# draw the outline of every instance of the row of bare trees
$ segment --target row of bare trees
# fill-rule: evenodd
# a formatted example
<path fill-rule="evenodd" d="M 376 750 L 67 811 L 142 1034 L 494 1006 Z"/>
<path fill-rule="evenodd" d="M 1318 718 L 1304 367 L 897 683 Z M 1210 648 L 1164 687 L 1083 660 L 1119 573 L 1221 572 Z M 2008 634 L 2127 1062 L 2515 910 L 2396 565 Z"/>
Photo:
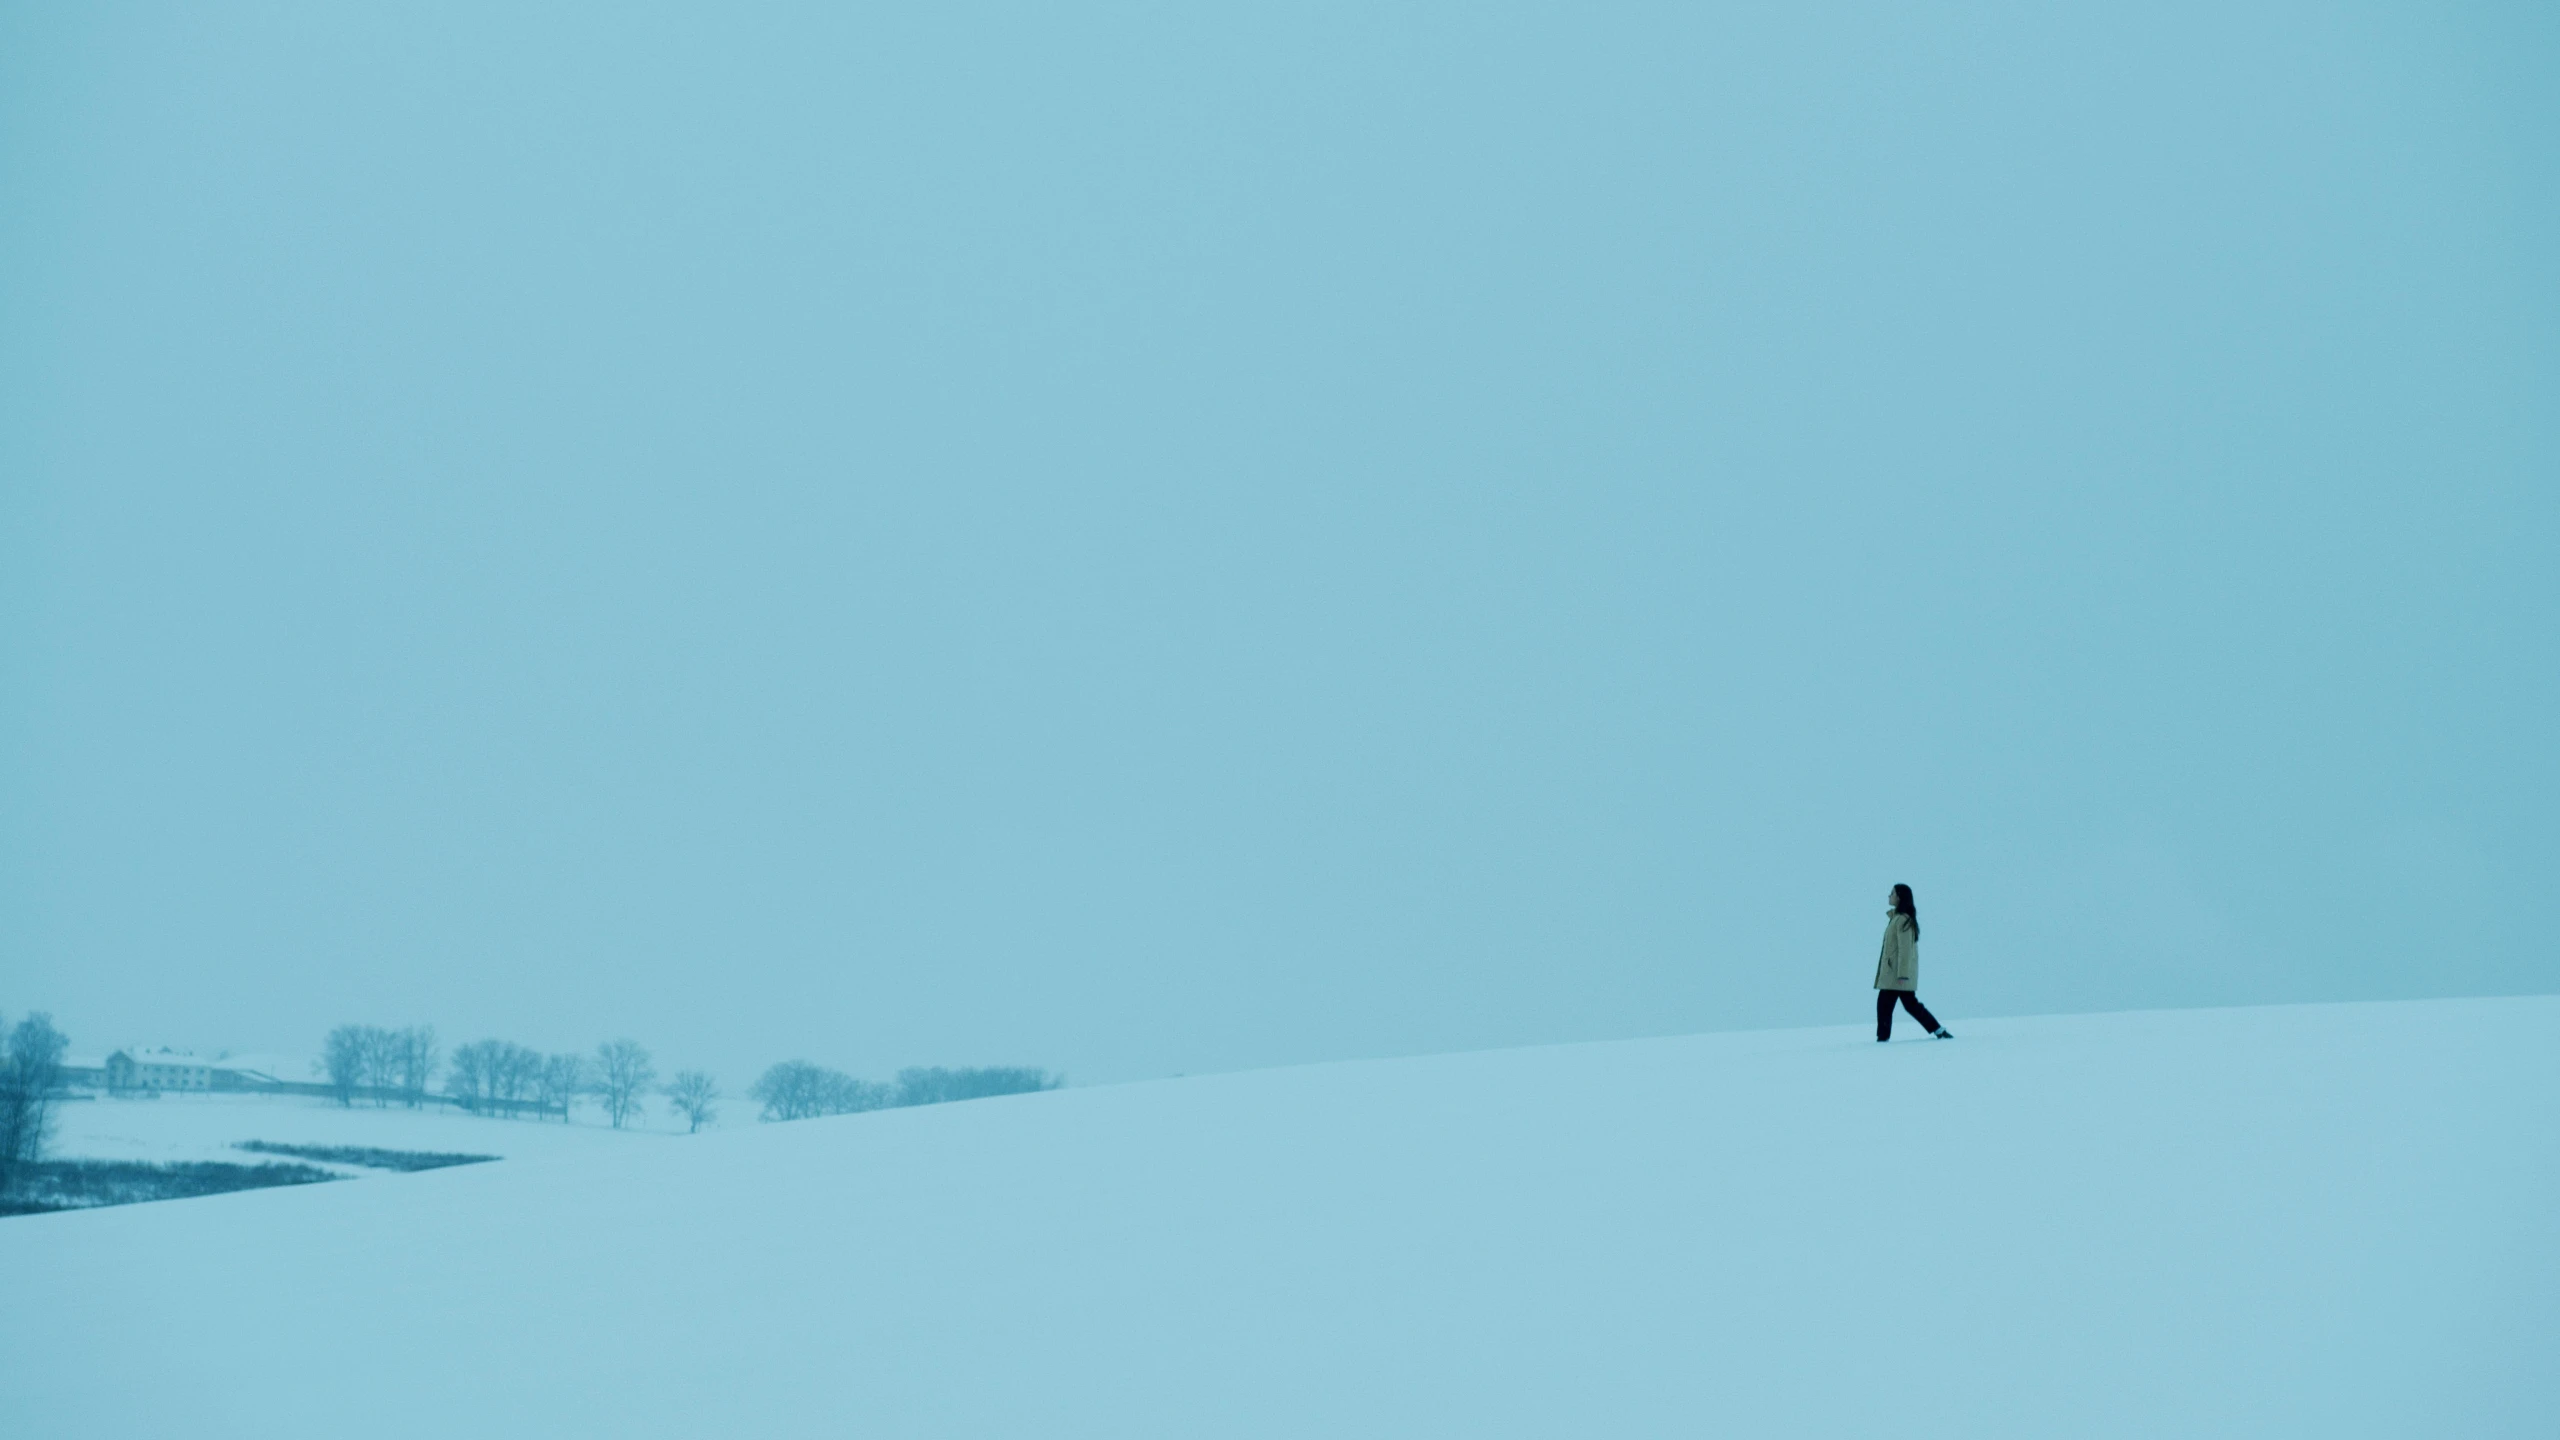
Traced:
<path fill-rule="evenodd" d="M 634 1039 L 617 1039 L 600 1044 L 592 1056 L 571 1052 L 546 1055 L 516 1042 L 492 1038 L 457 1046 L 442 1062 L 444 1098 L 475 1113 L 557 1113 L 565 1122 L 576 1100 L 592 1097 L 601 1105 L 614 1128 L 622 1128 L 644 1111 L 648 1095 L 661 1092 L 693 1131 L 716 1118 L 720 1087 L 705 1071 L 681 1071 L 660 1091 L 653 1056 Z M 414 1026 L 396 1030 L 350 1023 L 331 1031 L 318 1066 L 345 1105 L 361 1095 L 379 1104 L 423 1102 L 439 1062 L 433 1027 Z"/>
<path fill-rule="evenodd" d="M 546 1110 L 556 1107 L 565 1122 L 570 1108 L 581 1096 L 597 1099 L 614 1128 L 622 1128 L 642 1112 L 657 1075 L 649 1050 L 628 1038 L 602 1043 L 592 1057 L 574 1053 L 542 1054 L 514 1042 L 490 1039 L 457 1048 L 447 1069 L 446 1094 L 474 1112 L 520 1109 L 529 1102 Z M 711 1116 L 716 1085 L 711 1095 L 699 1097 L 698 1113 L 690 1112 L 694 1129 Z"/>
<path fill-rule="evenodd" d="M 450 1100 L 475 1113 L 518 1111 L 526 1107 L 557 1108 L 565 1121 L 569 1106 L 588 1086 L 585 1058 L 573 1053 L 549 1056 L 512 1041 L 485 1039 L 456 1047 L 446 1067 L 443 1091 Z"/>
<path fill-rule="evenodd" d="M 887 1088 L 804 1060 L 792 1060 L 774 1064 L 751 1086 L 748 1097 L 760 1103 L 764 1121 L 788 1121 L 884 1108 Z"/>
<path fill-rule="evenodd" d="M 398 1029 L 352 1024 L 339 1026 L 328 1034 L 317 1069 L 336 1091 L 342 1104 L 351 1104 L 360 1092 L 380 1106 L 403 1102 L 414 1109 L 425 1101 L 438 1058 L 436 1031 L 430 1026 L 414 1026 Z"/>
<path fill-rule="evenodd" d="M 1064 1085 L 1064 1077 L 1029 1067 L 920 1067 L 901 1070 L 893 1083 L 870 1082 L 804 1060 L 790 1060 L 769 1067 L 748 1092 L 762 1107 L 762 1120 L 784 1121 L 1055 1089 Z"/>

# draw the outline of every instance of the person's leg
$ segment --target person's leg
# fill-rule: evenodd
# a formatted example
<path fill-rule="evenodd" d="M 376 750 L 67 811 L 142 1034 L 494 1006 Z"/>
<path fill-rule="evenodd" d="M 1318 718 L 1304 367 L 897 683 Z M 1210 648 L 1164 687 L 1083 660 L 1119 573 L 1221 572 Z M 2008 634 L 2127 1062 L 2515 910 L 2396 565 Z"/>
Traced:
<path fill-rule="evenodd" d="M 1889 1040 L 1892 1027 L 1893 1009 L 1897 992 L 1890 990 L 1879 990 L 1877 994 L 1876 1013 L 1876 1039 L 1880 1042 Z"/>
<path fill-rule="evenodd" d="M 1899 992 L 1903 1006 L 1908 1010 L 1914 1020 L 1922 1025 L 1925 1031 L 1933 1035 L 1941 1029 L 1935 1018 L 1917 998 L 1914 991 Z"/>

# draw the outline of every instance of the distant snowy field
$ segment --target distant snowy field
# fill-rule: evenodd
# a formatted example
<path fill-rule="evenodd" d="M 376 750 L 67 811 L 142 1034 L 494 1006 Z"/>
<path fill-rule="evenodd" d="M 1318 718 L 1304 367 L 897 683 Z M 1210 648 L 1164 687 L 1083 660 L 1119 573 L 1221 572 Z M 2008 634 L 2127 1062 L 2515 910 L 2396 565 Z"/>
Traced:
<path fill-rule="evenodd" d="M 1877 1046 L 1851 1028 L 1586 1045 L 1315 1067 L 1057 1092 L 670 1139 L 591 1133 L 494 1165 L 0 1222 L 0 1428 L 12 1435 L 249 1437 L 1342 1436 L 2551 1436 L 2560 1406 L 2560 997 L 2556 997 L 1955 1022 L 1962 1039 Z M 461 1120 L 475 1136 L 542 1127 Z M 438 1132 L 417 1148 L 475 1148 Z"/>
<path fill-rule="evenodd" d="M 298 1145 L 348 1145 L 400 1150 L 474 1153 L 512 1159 L 576 1156 L 665 1140 L 670 1122 L 681 1133 L 681 1121 L 655 1120 L 658 1130 L 614 1131 L 590 1107 L 572 1123 L 477 1116 L 443 1107 L 405 1108 L 344 1107 L 323 1098 L 215 1093 L 171 1094 L 154 1099 L 103 1099 L 68 1102 L 57 1109 L 58 1131 L 47 1153 L 51 1157 L 154 1161 L 220 1161 L 249 1164 L 280 1158 L 237 1151 L 236 1142 L 255 1140 Z M 723 1103 L 731 1124 L 753 1117 L 751 1102 Z M 349 1167 L 323 1166 L 353 1176 L 382 1173 Z"/>

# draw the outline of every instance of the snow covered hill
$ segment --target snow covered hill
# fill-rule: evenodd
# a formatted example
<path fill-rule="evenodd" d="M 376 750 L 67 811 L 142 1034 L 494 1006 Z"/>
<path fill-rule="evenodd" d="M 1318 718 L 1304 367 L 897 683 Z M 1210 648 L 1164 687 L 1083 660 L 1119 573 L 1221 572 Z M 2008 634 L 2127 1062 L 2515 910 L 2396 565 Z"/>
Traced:
<path fill-rule="evenodd" d="M 1347 1064 L 1060 1092 L 750 1129 L 370 1181 L 0 1221 L 0 1428 L 11 1434 L 222 1437 L 1359 1436 L 2548 1436 L 2560 1399 L 2560 997 L 1957 1022 L 1962 1039 L 1877 1046 L 1854 1029 L 1728 1035 Z"/>

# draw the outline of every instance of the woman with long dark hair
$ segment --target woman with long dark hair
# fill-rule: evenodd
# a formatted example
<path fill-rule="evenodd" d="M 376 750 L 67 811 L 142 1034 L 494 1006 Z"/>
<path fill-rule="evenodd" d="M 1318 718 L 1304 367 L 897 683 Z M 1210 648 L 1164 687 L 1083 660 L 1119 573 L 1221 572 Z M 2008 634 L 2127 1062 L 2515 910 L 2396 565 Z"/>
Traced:
<path fill-rule="evenodd" d="M 1954 1038 L 1940 1025 L 1916 996 L 1917 949 L 1919 930 L 1913 893 L 1908 884 L 1895 884 L 1888 896 L 1888 921 L 1876 974 L 1876 1039 L 1880 1043 L 1890 1040 L 1894 1007 L 1897 1001 L 1936 1039 Z"/>

